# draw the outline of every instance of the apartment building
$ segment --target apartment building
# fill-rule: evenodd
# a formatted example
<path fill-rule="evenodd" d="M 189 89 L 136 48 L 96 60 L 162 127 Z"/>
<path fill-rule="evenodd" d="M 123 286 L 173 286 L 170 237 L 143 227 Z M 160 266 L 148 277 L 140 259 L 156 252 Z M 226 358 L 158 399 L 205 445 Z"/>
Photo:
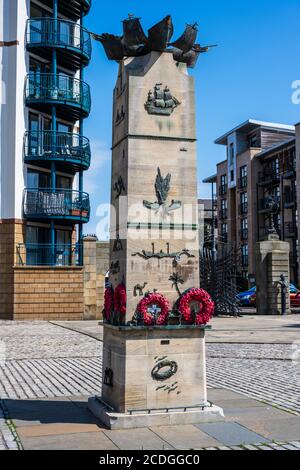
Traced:
<path fill-rule="evenodd" d="M 83 263 L 82 242 L 83 224 L 88 222 L 90 214 L 89 195 L 84 192 L 84 172 L 90 167 L 91 153 L 89 140 L 84 133 L 84 119 L 90 114 L 91 98 L 89 85 L 84 81 L 84 69 L 89 63 L 91 56 L 91 37 L 84 25 L 84 18 L 91 8 L 91 0 L 0 0 L 0 77 L 1 81 L 0 148 L 0 318 L 29 319 L 66 319 L 82 317 Z"/>
<path fill-rule="evenodd" d="M 267 202 L 269 195 L 273 196 L 278 205 L 278 210 L 275 216 L 275 226 L 278 234 L 282 240 L 289 241 L 291 249 L 291 280 L 297 284 L 299 280 L 298 265 L 299 251 L 297 231 L 297 180 L 296 175 L 297 161 L 300 157 L 296 150 L 296 133 L 299 133 L 299 127 L 260 121 L 250 119 L 231 130 L 216 140 L 216 144 L 225 146 L 226 158 L 217 165 L 217 202 L 218 232 L 220 241 L 234 243 L 238 248 L 240 255 L 240 274 L 246 286 L 250 279 L 255 277 L 256 270 L 254 253 L 255 243 L 266 238 L 270 220 L 270 213 Z"/>

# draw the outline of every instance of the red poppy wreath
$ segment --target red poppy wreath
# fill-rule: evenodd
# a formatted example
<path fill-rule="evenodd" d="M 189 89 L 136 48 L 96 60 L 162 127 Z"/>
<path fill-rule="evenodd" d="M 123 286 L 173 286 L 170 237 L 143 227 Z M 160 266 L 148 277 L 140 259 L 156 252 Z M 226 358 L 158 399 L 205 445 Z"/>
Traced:
<path fill-rule="evenodd" d="M 178 305 L 178 310 L 182 315 L 185 321 L 191 323 L 195 320 L 195 324 L 198 325 L 207 324 L 213 316 L 215 306 L 210 296 L 206 291 L 202 289 L 192 288 L 182 295 L 179 300 Z M 192 313 L 191 304 L 193 302 L 198 303 L 199 310 L 195 315 L 195 319 Z"/>
<path fill-rule="evenodd" d="M 155 324 L 159 325 L 163 325 L 167 324 L 170 307 L 169 301 L 161 294 L 157 293 L 158 292 L 154 292 L 146 295 L 139 303 L 137 307 L 137 311 L 142 317 L 144 325 L 150 326 Z M 154 316 L 149 312 L 151 305 L 155 305 L 160 311 L 159 315 L 156 320 Z"/>

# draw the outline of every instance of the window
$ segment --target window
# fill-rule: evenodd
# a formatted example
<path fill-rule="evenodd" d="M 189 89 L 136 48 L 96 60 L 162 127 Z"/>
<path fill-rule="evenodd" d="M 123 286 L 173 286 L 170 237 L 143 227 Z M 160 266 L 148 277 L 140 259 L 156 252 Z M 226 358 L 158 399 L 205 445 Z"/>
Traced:
<path fill-rule="evenodd" d="M 241 221 L 241 230 L 245 230 L 248 229 L 248 219 L 246 218 L 242 218 Z"/>
<path fill-rule="evenodd" d="M 258 137 L 256 133 L 251 135 L 248 138 L 248 144 L 250 148 L 257 148 L 258 146 Z"/>
<path fill-rule="evenodd" d="M 248 202 L 248 199 L 247 192 L 242 192 L 240 195 L 240 200 L 241 204 L 244 204 Z"/>
<path fill-rule="evenodd" d="M 221 186 L 226 186 L 227 182 L 227 176 L 228 175 L 224 174 L 220 176 L 222 177 L 220 179 L 221 183 Z"/>
<path fill-rule="evenodd" d="M 248 177 L 247 176 L 247 165 L 243 165 L 245 166 L 240 167 L 240 178 Z"/>
<path fill-rule="evenodd" d="M 45 173 L 34 170 L 29 169 L 27 173 L 27 188 L 30 189 L 49 188 L 50 186 L 50 182 L 51 178 L 50 173 Z"/>
<path fill-rule="evenodd" d="M 234 175 L 234 170 L 231 170 L 230 172 L 230 176 L 231 182 L 233 182 L 235 178 Z"/>
<path fill-rule="evenodd" d="M 227 199 L 222 199 L 221 202 L 221 208 L 222 210 L 226 210 L 228 206 L 227 205 Z"/>
<path fill-rule="evenodd" d="M 230 165 L 231 167 L 234 163 L 234 159 L 235 155 L 234 150 L 234 145 L 235 144 L 231 143 L 229 149 L 229 157 Z"/>

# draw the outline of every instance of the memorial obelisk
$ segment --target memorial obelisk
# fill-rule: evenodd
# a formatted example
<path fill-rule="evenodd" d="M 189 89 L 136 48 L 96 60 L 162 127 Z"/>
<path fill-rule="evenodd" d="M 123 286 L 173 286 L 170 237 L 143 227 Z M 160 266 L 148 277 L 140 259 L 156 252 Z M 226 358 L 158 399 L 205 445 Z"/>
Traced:
<path fill-rule="evenodd" d="M 147 37 L 142 29 L 139 19 L 131 17 L 123 22 L 123 36 L 103 35 L 94 37 L 102 42 L 109 59 L 119 61 L 118 77 L 113 96 L 113 120 L 110 255 L 110 285 L 105 292 L 103 370 L 102 396 L 90 400 L 90 409 L 110 428 L 126 428 L 162 424 L 192 423 L 220 419 L 223 410 L 207 402 L 205 363 L 205 330 L 213 312 L 213 303 L 208 294 L 199 288 L 199 260 L 194 79 L 188 73 L 188 68 L 194 66 L 200 53 L 207 49 L 195 44 L 197 35 L 196 25 L 188 25 L 182 36 L 171 44 L 173 29 L 172 18 L 168 16 L 149 30 Z"/>

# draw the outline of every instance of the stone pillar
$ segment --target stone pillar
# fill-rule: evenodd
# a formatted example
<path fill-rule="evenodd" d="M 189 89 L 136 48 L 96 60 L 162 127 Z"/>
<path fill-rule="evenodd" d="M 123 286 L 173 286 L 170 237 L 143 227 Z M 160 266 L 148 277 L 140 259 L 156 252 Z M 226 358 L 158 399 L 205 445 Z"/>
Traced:
<path fill-rule="evenodd" d="M 88 236 L 84 238 L 84 319 L 87 320 L 102 319 L 102 313 L 104 304 L 105 276 L 109 268 L 109 242 L 98 241 L 96 236 Z"/>
<path fill-rule="evenodd" d="M 263 315 L 281 315 L 281 288 L 279 283 L 281 274 L 283 274 L 288 284 L 290 281 L 289 256 L 290 246 L 288 242 L 281 241 L 275 236 L 270 235 L 268 240 L 256 243 L 255 258 L 256 256 L 256 282 L 257 290 L 256 295 L 257 313 Z M 287 296 L 286 313 L 290 314 L 290 304 L 289 289 L 287 289 Z"/>
<path fill-rule="evenodd" d="M 185 424 L 220 419 L 223 415 L 221 409 L 207 402 L 207 391 L 205 361 L 205 326 L 195 318 L 204 311 L 198 296 L 204 295 L 199 290 L 199 245 L 196 154 L 195 88 L 193 77 L 189 75 L 186 63 L 179 63 L 169 51 L 159 52 L 155 45 L 152 51 L 143 56 L 126 58 L 119 60 L 119 71 L 113 99 L 113 121 L 110 250 L 110 286 L 107 291 L 104 328 L 102 396 L 88 400 L 90 408 L 109 428 L 131 428 L 155 425 Z M 170 17 L 166 17 L 154 30 L 158 36 L 171 31 Z M 124 29 L 139 28 L 138 19 L 124 20 Z M 180 295 L 184 293 L 197 296 L 193 301 Z M 179 306 L 181 299 L 188 307 Z M 136 24 L 129 27 L 127 22 Z"/>

